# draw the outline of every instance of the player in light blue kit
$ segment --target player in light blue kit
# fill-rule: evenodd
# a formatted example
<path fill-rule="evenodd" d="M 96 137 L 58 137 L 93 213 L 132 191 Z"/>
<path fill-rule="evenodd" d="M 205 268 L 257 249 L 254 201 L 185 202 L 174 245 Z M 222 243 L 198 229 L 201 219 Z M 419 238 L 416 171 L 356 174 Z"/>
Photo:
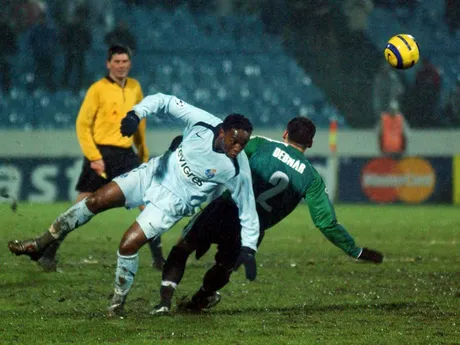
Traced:
<path fill-rule="evenodd" d="M 49 245 L 90 220 L 94 215 L 115 207 L 133 208 L 142 205 L 146 206 L 124 235 L 119 246 L 115 283 L 115 292 L 109 310 L 109 316 L 117 315 L 123 312 L 123 307 L 138 268 L 138 251 L 150 239 L 164 233 L 183 217 L 192 215 L 195 208 L 204 202 L 209 194 L 222 185 L 230 191 L 232 198 L 238 206 L 241 226 L 241 259 L 253 259 L 256 250 L 259 233 L 259 224 L 252 187 L 251 174 L 247 157 L 243 150 L 249 139 L 252 132 L 252 125 L 248 119 L 240 114 L 229 114 L 223 122 L 212 114 L 190 105 L 175 97 L 159 93 L 145 98 L 129 112 L 122 121 L 120 130 L 123 136 L 132 136 L 136 131 L 140 120 L 148 116 L 168 116 L 185 124 L 182 142 L 174 152 L 170 151 L 141 165 L 127 174 L 119 176 L 87 198 L 76 204 L 58 217 L 47 231 L 35 239 L 22 241 L 12 241 L 8 243 L 9 250 L 17 255 L 28 255 L 33 260 L 38 260 Z"/>

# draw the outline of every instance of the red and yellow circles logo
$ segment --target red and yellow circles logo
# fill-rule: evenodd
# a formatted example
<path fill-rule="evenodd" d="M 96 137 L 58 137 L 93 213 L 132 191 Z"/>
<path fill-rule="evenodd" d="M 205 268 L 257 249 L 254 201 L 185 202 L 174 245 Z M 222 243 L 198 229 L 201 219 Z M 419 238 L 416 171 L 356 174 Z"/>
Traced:
<path fill-rule="evenodd" d="M 399 200 L 408 203 L 419 203 L 430 197 L 434 190 L 436 178 L 434 170 L 429 162 L 420 158 L 406 158 L 399 161 L 389 158 L 378 158 L 370 161 L 364 168 L 361 175 L 361 185 L 364 192 L 372 201 L 382 203 L 389 203 Z"/>

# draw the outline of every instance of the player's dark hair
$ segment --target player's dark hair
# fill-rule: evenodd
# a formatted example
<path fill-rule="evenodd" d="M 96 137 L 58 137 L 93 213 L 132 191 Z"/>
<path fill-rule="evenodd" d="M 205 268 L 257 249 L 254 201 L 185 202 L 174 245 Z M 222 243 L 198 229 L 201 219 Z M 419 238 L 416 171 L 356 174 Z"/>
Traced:
<path fill-rule="evenodd" d="M 240 129 L 245 131 L 251 134 L 253 130 L 253 128 L 252 124 L 248 118 L 247 118 L 243 115 L 235 113 L 231 113 L 233 114 L 230 114 L 224 119 L 222 127 L 224 131 L 229 131 L 227 130 L 234 129 L 238 130 Z"/>
<path fill-rule="evenodd" d="M 111 61 L 113 55 L 118 54 L 127 54 L 130 60 L 131 58 L 131 52 L 130 48 L 119 44 L 114 44 L 116 45 L 111 45 L 108 50 L 107 57 L 107 61 Z"/>
<path fill-rule="evenodd" d="M 313 141 L 316 131 L 316 127 L 313 122 L 309 119 L 305 117 L 296 117 L 291 119 L 287 125 L 288 139 L 295 144 L 299 145 L 304 148 L 311 148 Z"/>

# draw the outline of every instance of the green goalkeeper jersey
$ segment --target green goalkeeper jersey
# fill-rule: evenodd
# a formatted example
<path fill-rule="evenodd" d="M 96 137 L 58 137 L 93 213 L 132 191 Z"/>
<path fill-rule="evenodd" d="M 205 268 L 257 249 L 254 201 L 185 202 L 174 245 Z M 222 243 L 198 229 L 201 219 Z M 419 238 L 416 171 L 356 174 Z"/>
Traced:
<path fill-rule="evenodd" d="M 273 226 L 291 213 L 303 198 L 308 205 L 313 222 L 329 240 L 348 254 L 356 258 L 360 255 L 361 248 L 356 247 L 354 240 L 344 227 L 337 222 L 333 206 L 329 199 L 326 187 L 322 178 L 300 150 L 285 143 L 261 137 L 253 137 L 245 147 L 245 152 L 248 157 L 252 174 L 254 195 L 255 197 L 261 232 Z"/>

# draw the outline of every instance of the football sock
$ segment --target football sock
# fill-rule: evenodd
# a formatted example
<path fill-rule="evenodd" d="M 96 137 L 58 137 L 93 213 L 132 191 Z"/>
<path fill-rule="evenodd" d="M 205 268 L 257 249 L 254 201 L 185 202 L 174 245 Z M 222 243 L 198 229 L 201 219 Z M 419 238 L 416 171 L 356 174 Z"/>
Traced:
<path fill-rule="evenodd" d="M 173 297 L 175 290 L 177 286 L 174 282 L 162 281 L 162 284 L 160 290 L 160 297 L 161 299 L 160 304 L 170 306 L 172 297 Z"/>
<path fill-rule="evenodd" d="M 94 215 L 88 208 L 86 205 L 86 199 L 84 199 L 74 205 L 66 211 L 58 216 L 57 218 L 51 226 L 49 230 L 52 236 L 56 239 L 60 239 L 70 232 L 79 227 L 87 223 Z"/>
<path fill-rule="evenodd" d="M 118 257 L 117 264 L 115 279 L 115 294 L 123 296 L 127 295 L 133 283 L 134 277 L 138 269 L 138 262 L 139 262 L 137 253 L 130 256 L 126 256 L 122 255 L 117 252 Z"/>
<path fill-rule="evenodd" d="M 177 285 L 179 284 L 183 276 L 185 270 L 186 262 L 190 253 L 183 248 L 179 246 L 173 246 L 170 252 L 166 261 L 163 269 L 162 280 L 164 281 L 173 282 Z"/>
<path fill-rule="evenodd" d="M 216 291 L 217 291 L 224 287 L 229 281 L 230 275 L 232 271 L 227 269 L 223 266 L 216 264 L 211 268 L 207 271 L 204 277 L 203 281 L 202 290 L 208 292 L 212 292 L 208 296 Z"/>
<path fill-rule="evenodd" d="M 163 258 L 162 249 L 161 236 L 157 236 L 148 242 L 152 257 L 153 262 L 158 262 L 164 260 Z"/>

